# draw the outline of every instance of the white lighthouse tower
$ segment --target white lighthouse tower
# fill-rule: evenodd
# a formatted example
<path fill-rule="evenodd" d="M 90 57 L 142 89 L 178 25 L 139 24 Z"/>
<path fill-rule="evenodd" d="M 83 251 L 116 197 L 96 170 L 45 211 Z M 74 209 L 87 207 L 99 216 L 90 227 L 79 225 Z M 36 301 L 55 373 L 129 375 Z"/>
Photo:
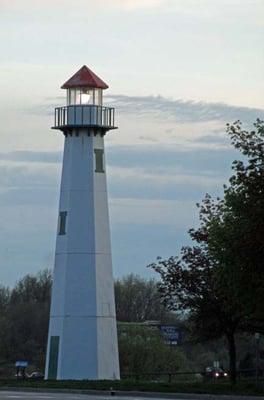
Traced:
<path fill-rule="evenodd" d="M 67 106 L 55 108 L 55 123 L 54 128 L 62 131 L 65 138 L 56 247 L 55 261 L 45 375 L 45 379 L 119 379 L 119 365 L 111 253 L 104 149 L 104 136 L 108 130 L 114 129 L 114 109 L 103 106 L 103 90 L 109 87 L 87 67 L 85 65 L 61 87 L 67 90 Z"/>

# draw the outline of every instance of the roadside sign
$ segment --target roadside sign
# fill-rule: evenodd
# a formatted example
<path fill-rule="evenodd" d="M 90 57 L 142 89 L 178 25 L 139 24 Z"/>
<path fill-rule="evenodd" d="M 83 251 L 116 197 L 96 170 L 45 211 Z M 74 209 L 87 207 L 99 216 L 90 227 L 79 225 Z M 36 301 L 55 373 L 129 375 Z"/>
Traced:
<path fill-rule="evenodd" d="M 18 360 L 20 361 L 16 361 L 15 366 L 18 367 L 26 368 L 28 366 L 28 362 L 26 361 Z"/>
<path fill-rule="evenodd" d="M 177 326 L 173 325 L 160 325 L 159 328 L 163 336 L 166 343 L 172 345 L 178 345 L 180 344 L 182 340 L 182 336 L 181 332 Z"/>
<path fill-rule="evenodd" d="M 213 365 L 215 368 L 219 368 L 220 366 L 220 362 L 219 361 L 215 361 L 214 360 Z"/>

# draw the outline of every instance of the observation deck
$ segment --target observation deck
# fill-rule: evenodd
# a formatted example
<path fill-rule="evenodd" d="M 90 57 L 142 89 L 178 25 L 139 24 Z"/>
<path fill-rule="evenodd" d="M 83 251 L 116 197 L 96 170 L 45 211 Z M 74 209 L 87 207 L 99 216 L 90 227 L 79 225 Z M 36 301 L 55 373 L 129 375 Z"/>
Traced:
<path fill-rule="evenodd" d="M 70 105 L 66 106 L 60 107 L 55 108 L 55 117 L 54 126 L 51 128 L 60 130 L 65 131 L 76 128 L 83 128 L 87 127 L 92 128 L 99 128 L 106 131 L 113 129 L 117 129 L 114 124 L 115 116 L 115 109 L 103 106 L 95 105 Z"/>

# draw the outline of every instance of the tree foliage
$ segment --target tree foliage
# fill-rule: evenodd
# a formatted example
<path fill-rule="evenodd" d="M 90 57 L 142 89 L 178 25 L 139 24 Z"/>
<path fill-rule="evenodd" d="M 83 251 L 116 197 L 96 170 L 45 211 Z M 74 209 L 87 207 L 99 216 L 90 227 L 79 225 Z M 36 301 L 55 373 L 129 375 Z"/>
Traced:
<path fill-rule="evenodd" d="M 116 312 L 118 321 L 129 322 L 143 322 L 147 320 L 157 320 L 161 321 L 171 318 L 161 302 L 160 294 L 158 290 L 157 283 L 152 279 L 147 280 L 138 276 L 133 274 L 129 274 L 123 278 L 116 280 L 115 285 Z"/>
<path fill-rule="evenodd" d="M 0 362 L 14 362 L 19 359 L 28 360 L 30 364 L 42 369 L 44 368 L 48 329 L 52 276 L 50 270 L 44 270 L 35 275 L 27 275 L 16 283 L 13 289 L 0 287 Z M 146 320 L 161 320 L 171 321 L 174 317 L 169 315 L 161 304 L 160 295 L 154 280 L 147 280 L 131 274 L 115 283 L 117 319 L 129 322 L 142 322 Z M 139 360 L 143 361 L 142 372 L 148 363 L 150 371 L 152 361 L 154 357 L 153 353 L 160 344 L 164 348 L 160 336 L 148 330 L 150 333 L 133 338 L 128 334 L 126 343 L 123 336 L 118 335 L 121 341 L 120 348 L 120 357 L 127 373 L 132 373 Z M 160 363 L 165 370 L 166 364 L 159 351 Z M 143 346 L 147 343 L 147 347 L 143 350 Z M 134 332 L 132 327 L 130 332 Z M 130 360 L 132 364 L 130 369 Z M 144 329 L 139 331 L 145 332 Z"/>
<path fill-rule="evenodd" d="M 136 375 L 141 376 L 145 374 L 158 373 L 172 373 L 177 371 L 186 367 L 186 360 L 184 354 L 175 345 L 173 348 L 165 344 L 164 340 L 157 329 L 135 324 L 128 323 L 130 324 L 119 324 L 118 333 L 119 331 L 119 340 L 120 366 L 123 375 Z"/>
<path fill-rule="evenodd" d="M 236 375 L 236 358 L 235 333 L 239 331 L 264 330 L 263 306 L 264 294 L 263 262 L 264 248 L 264 127 L 263 121 L 257 120 L 252 131 L 242 130 L 242 124 L 238 121 L 232 125 L 227 125 L 227 132 L 230 136 L 232 143 L 243 155 L 243 160 L 233 162 L 233 175 L 230 179 L 229 185 L 224 187 L 224 198 L 213 200 L 208 194 L 199 206 L 200 226 L 196 229 L 191 229 L 189 233 L 195 245 L 182 248 L 180 256 L 158 261 L 150 265 L 160 275 L 161 281 L 159 287 L 165 304 L 170 308 L 175 310 L 180 309 L 188 312 L 197 334 L 204 338 L 216 338 L 224 335 L 227 339 L 229 349 L 231 378 L 235 381 Z"/>
<path fill-rule="evenodd" d="M 233 175 L 230 179 L 230 185 L 225 188 L 224 199 L 221 205 L 221 223 L 213 224 L 210 228 L 209 243 L 210 251 L 218 260 L 222 268 L 221 280 L 223 288 L 230 286 L 230 281 L 238 302 L 245 313 L 244 328 L 250 331 L 264 331 L 264 309 L 262 305 L 264 298 L 264 279 L 263 268 L 264 246 L 264 123 L 258 119 L 253 130 L 249 131 L 243 129 L 239 121 L 232 125 L 228 125 L 227 129 L 233 144 L 244 156 L 242 160 L 233 162 Z"/>
<path fill-rule="evenodd" d="M 0 293 L 0 305 L 1 309 L 0 330 L 1 344 L 0 355 L 2 359 L 13 362 L 19 359 L 25 359 L 34 364 L 44 368 L 44 359 L 47 337 L 49 316 L 50 298 L 52 280 L 50 271 L 45 270 L 34 276 L 28 275 L 19 281 L 12 290 L 5 288 L 1 288 Z"/>

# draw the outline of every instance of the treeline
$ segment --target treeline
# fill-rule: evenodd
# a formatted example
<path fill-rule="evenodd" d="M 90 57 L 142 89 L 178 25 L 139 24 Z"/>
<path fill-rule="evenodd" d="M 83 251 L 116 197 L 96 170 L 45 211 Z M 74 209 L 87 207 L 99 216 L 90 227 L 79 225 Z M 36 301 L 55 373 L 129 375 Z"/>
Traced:
<path fill-rule="evenodd" d="M 6 362 L 13 362 L 20 359 L 28 360 L 43 368 L 48 329 L 51 288 L 52 282 L 51 272 L 46 269 L 35 276 L 29 275 L 18 281 L 14 288 L 10 289 L 5 287 L 0 287 L 0 360 L 2 364 Z"/>
<path fill-rule="evenodd" d="M 171 351 L 162 338 L 158 330 L 152 330 L 139 324 L 147 320 L 157 320 L 163 322 L 176 322 L 175 314 L 167 311 L 161 302 L 156 282 L 151 279 L 147 280 L 131 274 L 115 282 L 115 292 L 118 327 L 119 348 L 121 369 L 122 373 L 127 375 L 162 371 L 177 370 L 184 367 L 185 363 L 184 355 L 176 348 Z M 35 275 L 27 275 L 22 279 L 18 281 L 13 289 L 0 287 L 0 375 L 1 373 L 1 364 L 13 363 L 20 359 L 28 360 L 31 365 L 43 371 L 45 363 L 45 356 L 47 339 L 52 280 L 51 270 L 44 270 Z M 2 373 L 6 373 L 4 367 Z"/>
<path fill-rule="evenodd" d="M 122 376 L 141 375 L 155 373 L 174 373 L 178 371 L 200 372 L 207 366 L 212 365 L 213 361 L 218 360 L 226 369 L 228 358 L 228 352 L 224 349 L 225 344 L 223 339 L 205 340 L 193 328 L 193 322 L 187 314 L 181 317 L 173 312 L 167 311 L 162 303 L 157 283 L 151 279 L 145 279 L 131 274 L 115 282 L 115 289 L 118 326 L 119 356 Z M 28 275 L 18 281 L 13 289 L 0 287 L 0 376 L 14 375 L 14 362 L 19 359 L 29 360 L 31 370 L 44 370 L 47 335 L 48 330 L 50 298 L 52 282 L 52 276 L 50 270 L 44 270 L 35 275 Z M 255 368 L 255 348 L 254 337 L 240 334 L 237 339 L 239 359 L 238 368 Z M 149 320 L 176 325 L 183 333 L 183 343 L 179 346 L 167 346 L 158 330 L 141 323 Z"/>

